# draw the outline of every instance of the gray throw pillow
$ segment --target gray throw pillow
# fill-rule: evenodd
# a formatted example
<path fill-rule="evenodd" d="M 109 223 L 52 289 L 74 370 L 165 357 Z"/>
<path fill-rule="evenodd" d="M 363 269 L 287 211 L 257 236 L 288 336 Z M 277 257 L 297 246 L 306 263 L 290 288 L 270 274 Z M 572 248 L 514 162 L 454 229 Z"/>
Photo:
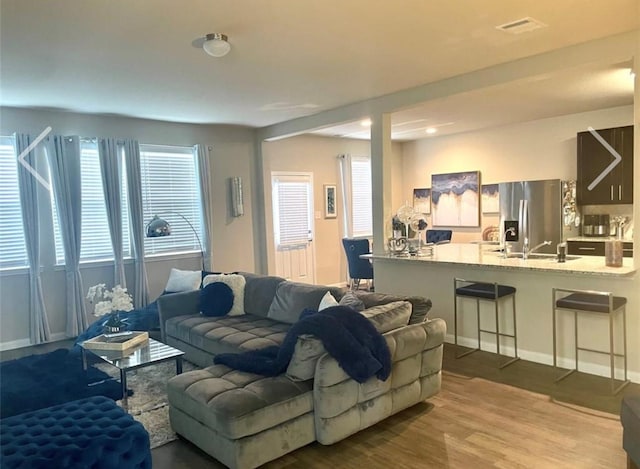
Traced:
<path fill-rule="evenodd" d="M 408 324 L 413 324 L 420 323 L 425 321 L 428 313 L 432 306 L 431 300 L 420 296 L 405 296 L 385 294 L 374 292 L 358 291 L 354 293 L 365 303 L 365 308 L 369 308 L 375 306 L 395 301 L 400 301 L 404 300 L 409 301 L 412 305 L 412 313 Z"/>
<path fill-rule="evenodd" d="M 365 308 L 364 302 L 355 295 L 352 291 L 348 291 L 340 300 L 338 304 L 342 306 L 346 306 L 351 308 L 359 312 L 364 310 Z"/>
<path fill-rule="evenodd" d="M 377 331 L 382 334 L 401 327 L 408 325 L 412 310 L 412 305 L 407 301 L 396 301 L 366 309 L 360 313 L 369 319 L 374 325 Z"/>
<path fill-rule="evenodd" d="M 314 378 L 317 361 L 326 353 L 325 347 L 321 341 L 312 335 L 307 334 L 303 334 L 298 337 L 295 347 L 294 352 L 286 372 L 287 377 L 294 381 L 304 381 Z"/>
<path fill-rule="evenodd" d="M 340 290 L 325 286 L 313 285 L 286 281 L 279 284 L 274 298 L 271 304 L 267 317 L 277 321 L 293 324 L 297 322 L 302 311 L 306 309 L 317 311 L 324 295 L 329 291 L 335 296 L 340 294 Z"/>

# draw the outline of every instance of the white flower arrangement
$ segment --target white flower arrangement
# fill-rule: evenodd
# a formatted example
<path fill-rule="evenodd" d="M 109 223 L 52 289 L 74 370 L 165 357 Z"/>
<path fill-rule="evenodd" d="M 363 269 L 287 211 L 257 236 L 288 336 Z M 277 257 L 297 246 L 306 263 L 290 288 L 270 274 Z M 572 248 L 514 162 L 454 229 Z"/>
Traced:
<path fill-rule="evenodd" d="M 127 312 L 133 310 L 133 305 L 131 296 L 126 289 L 117 284 L 111 291 L 107 289 L 104 283 L 90 287 L 86 298 L 94 305 L 94 315 L 99 317 L 115 311 L 122 311 Z"/>

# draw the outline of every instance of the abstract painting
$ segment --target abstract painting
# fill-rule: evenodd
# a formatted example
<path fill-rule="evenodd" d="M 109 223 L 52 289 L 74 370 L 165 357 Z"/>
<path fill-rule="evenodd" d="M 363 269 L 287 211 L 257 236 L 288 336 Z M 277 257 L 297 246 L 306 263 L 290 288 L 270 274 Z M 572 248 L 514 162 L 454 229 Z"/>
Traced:
<path fill-rule="evenodd" d="M 431 214 L 431 190 L 428 188 L 413 188 L 413 207 L 415 212 L 425 214 Z"/>
<path fill-rule="evenodd" d="M 450 227 L 454 226 L 461 227 L 480 227 L 480 171 L 468 171 L 466 172 L 432 175 L 431 193 L 432 221 L 433 226 Z"/>
<path fill-rule="evenodd" d="M 481 204 L 483 213 L 500 213 L 499 196 L 499 184 L 489 184 L 487 185 L 482 185 L 481 190 Z"/>

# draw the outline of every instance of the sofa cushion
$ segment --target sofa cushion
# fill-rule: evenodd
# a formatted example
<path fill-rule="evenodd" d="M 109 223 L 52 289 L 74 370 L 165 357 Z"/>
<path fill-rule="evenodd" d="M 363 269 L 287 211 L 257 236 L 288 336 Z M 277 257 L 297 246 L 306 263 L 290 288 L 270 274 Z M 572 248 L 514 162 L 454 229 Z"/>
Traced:
<path fill-rule="evenodd" d="M 295 381 L 302 381 L 311 379 L 314 377 L 316 365 L 320 357 L 327 353 L 321 340 L 310 334 L 303 334 L 298 336 L 293 355 L 286 371 L 286 376 Z"/>
<path fill-rule="evenodd" d="M 236 316 L 245 314 L 244 305 L 244 293 L 246 281 L 244 276 L 236 274 L 212 274 L 205 277 L 202 283 L 204 288 L 211 283 L 218 282 L 224 283 L 230 287 L 233 292 L 233 305 L 231 309 L 228 313 L 229 316 Z"/>
<path fill-rule="evenodd" d="M 420 323 L 425 321 L 428 313 L 432 306 L 431 300 L 418 296 L 403 296 L 361 291 L 356 291 L 355 293 L 363 302 L 366 308 L 396 301 L 409 301 L 412 305 L 412 311 L 409 324 L 413 324 Z"/>
<path fill-rule="evenodd" d="M 257 349 L 275 345 L 279 347 L 291 325 L 249 314 L 238 316 L 223 316 L 219 318 L 206 317 L 201 315 L 185 315 L 173 317 L 167 320 L 165 324 L 166 335 L 191 345 L 213 355 L 220 353 L 234 353 Z"/>
<path fill-rule="evenodd" d="M 380 305 L 365 309 L 361 313 L 373 323 L 378 332 L 383 333 L 405 326 L 409 323 L 412 310 L 412 305 L 407 301 L 396 301 L 389 303 Z"/>
<path fill-rule="evenodd" d="M 200 303 L 201 312 L 204 316 L 211 317 L 217 317 L 226 315 L 231 311 L 234 301 L 234 295 L 233 291 L 226 283 L 220 282 L 213 282 L 208 284 L 201 290 Z"/>
<path fill-rule="evenodd" d="M 308 309 L 317 311 L 324 295 L 329 291 L 336 297 L 342 297 L 342 292 L 340 288 L 306 284 L 286 281 L 279 284 L 274 298 L 269 309 L 268 318 L 290 324 L 297 322 L 303 310 Z"/>
<path fill-rule="evenodd" d="M 245 286 L 244 309 L 246 313 L 258 316 L 267 317 L 269 310 L 279 284 L 285 281 L 285 279 L 277 276 L 269 276 L 245 272 L 239 272 L 237 273 L 245 277 L 246 282 Z"/>
<path fill-rule="evenodd" d="M 176 376 L 169 380 L 167 390 L 170 405 L 189 415 L 198 416 L 198 420 L 208 427 L 230 439 L 237 439 L 252 435 L 271 428 L 312 411 L 313 407 L 312 385 L 310 381 L 295 383 L 284 376 L 268 377 L 233 370 L 223 365 L 215 365 L 205 369 L 193 371 Z"/>

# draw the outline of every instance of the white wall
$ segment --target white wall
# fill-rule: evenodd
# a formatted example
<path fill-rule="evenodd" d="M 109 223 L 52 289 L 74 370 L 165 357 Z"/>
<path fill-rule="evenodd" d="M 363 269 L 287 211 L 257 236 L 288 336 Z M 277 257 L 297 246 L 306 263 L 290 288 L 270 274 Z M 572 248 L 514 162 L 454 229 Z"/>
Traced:
<path fill-rule="evenodd" d="M 341 242 L 343 235 L 342 219 L 343 213 L 342 203 L 343 197 L 340 187 L 340 176 L 337 156 L 341 154 L 362 155 L 367 156 L 371 154 L 369 141 L 350 139 L 303 135 L 270 142 L 264 142 L 262 147 L 265 194 L 264 206 L 266 217 L 266 231 L 269 273 L 275 274 L 275 254 L 273 234 L 273 223 L 271 189 L 271 171 L 296 171 L 313 173 L 314 187 L 314 201 L 315 211 L 321 212 L 320 217 L 315 219 L 316 283 L 323 284 L 334 284 L 346 281 L 347 265 Z M 338 217 L 333 219 L 325 219 L 323 213 L 323 184 L 335 184 L 338 188 Z M 394 161 L 392 178 L 394 182 L 392 198 L 396 204 L 402 199 L 402 182 L 401 147 L 397 143 L 394 147 Z"/>
<path fill-rule="evenodd" d="M 403 165 L 404 197 L 411 200 L 413 188 L 430 187 L 432 174 L 477 170 L 481 171 L 481 183 L 485 184 L 521 180 L 556 179 L 576 179 L 576 134 L 590 126 L 596 129 L 629 125 L 633 123 L 633 105 L 545 119 L 455 135 L 431 138 L 405 143 L 403 147 Z M 453 242 L 465 242 L 481 239 L 482 230 L 487 226 L 498 224 L 498 216 L 485 216 L 479 228 L 455 228 Z"/>
<path fill-rule="evenodd" d="M 36 135 L 48 126 L 52 126 L 53 133 L 91 137 L 99 136 L 137 139 L 142 143 L 185 145 L 203 144 L 214 147 L 211 155 L 212 231 L 213 268 L 222 271 L 254 271 L 255 265 L 252 225 L 253 207 L 252 201 L 254 146 L 254 133 L 252 129 L 234 126 L 181 124 L 113 116 L 105 116 L 51 111 L 1 108 L 0 134 L 5 135 L 15 132 L 29 132 Z M 19 345 L 28 345 L 28 288 L 28 275 L 23 271 L 0 274 L 0 347 L 7 348 Z M 65 327 L 65 271 L 51 266 L 43 266 L 44 291 L 51 328 L 55 338 L 61 338 Z M 166 258 L 147 260 L 147 267 L 151 299 L 155 299 L 163 290 L 171 267 L 196 271 L 200 266 L 200 257 Z M 228 178 L 240 175 L 243 179 L 245 215 L 238 218 L 231 217 L 228 190 Z M 113 269 L 107 265 L 95 265 L 81 267 L 85 288 L 100 282 L 113 283 Z M 126 270 L 129 286 L 133 285 L 132 265 L 127 265 Z M 87 319 L 92 322 L 92 316 Z"/>

